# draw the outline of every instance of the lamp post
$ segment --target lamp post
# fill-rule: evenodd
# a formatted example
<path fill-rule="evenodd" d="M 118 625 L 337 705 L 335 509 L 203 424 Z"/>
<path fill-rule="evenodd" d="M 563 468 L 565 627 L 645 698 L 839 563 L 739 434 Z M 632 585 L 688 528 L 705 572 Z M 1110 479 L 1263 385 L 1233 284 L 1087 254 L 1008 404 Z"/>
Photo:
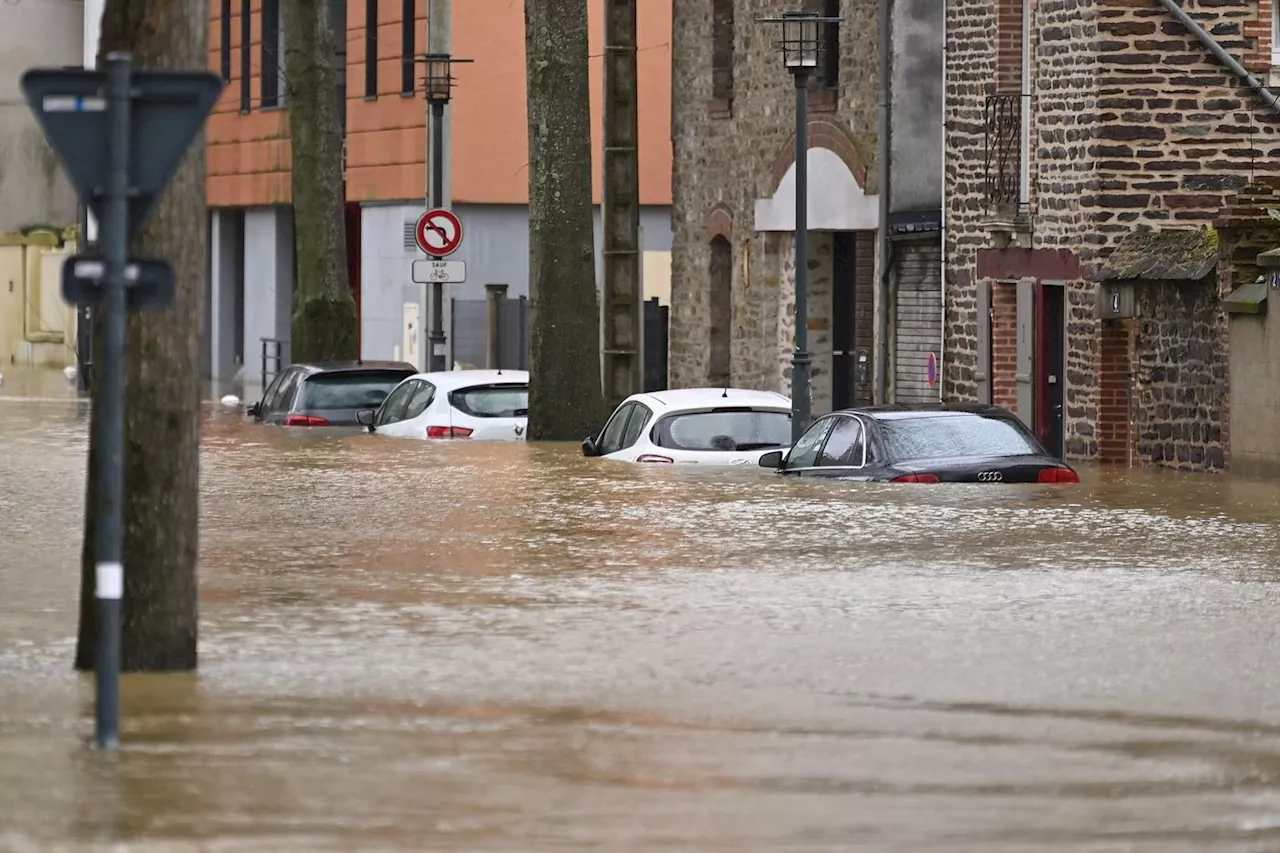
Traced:
<path fill-rule="evenodd" d="M 805 10 L 787 12 L 778 18 L 760 18 L 760 22 L 781 24 L 782 38 L 779 43 L 785 67 L 793 75 L 796 103 L 795 164 L 795 326 L 792 365 L 792 439 L 793 445 L 808 428 L 811 417 L 811 370 L 812 358 L 807 345 L 808 224 L 807 219 L 807 115 L 809 78 L 818 70 L 824 41 L 822 37 L 827 26 L 840 23 L 841 18 L 820 16 L 815 12 Z"/>
<path fill-rule="evenodd" d="M 457 59 L 446 53 L 428 53 L 421 58 L 426 67 L 424 82 L 425 95 L 430 108 L 431 119 L 430 170 L 430 208 L 441 208 L 444 204 L 444 108 L 450 101 L 453 82 L 451 68 L 453 64 L 471 62 L 471 60 Z M 443 282 L 436 281 L 432 283 L 431 306 L 431 324 L 428 336 L 428 370 L 433 372 L 446 370 L 443 322 Z"/>

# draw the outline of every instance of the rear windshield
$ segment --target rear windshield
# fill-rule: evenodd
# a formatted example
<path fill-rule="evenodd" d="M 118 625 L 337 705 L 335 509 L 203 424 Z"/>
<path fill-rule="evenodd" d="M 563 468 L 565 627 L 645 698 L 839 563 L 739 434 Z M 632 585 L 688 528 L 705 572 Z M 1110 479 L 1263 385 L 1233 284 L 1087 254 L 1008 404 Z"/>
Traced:
<path fill-rule="evenodd" d="M 977 414 L 881 420 L 880 431 L 890 459 L 901 460 L 927 459 L 955 456 L 1009 456 L 1038 454 L 1042 452 L 1034 440 L 1021 425 L 1006 418 L 986 417 Z"/>
<path fill-rule="evenodd" d="M 528 386 L 524 384 L 511 384 L 470 387 L 451 392 L 449 399 L 452 406 L 460 412 L 473 417 L 526 417 L 528 413 Z"/>
<path fill-rule="evenodd" d="M 403 372 L 354 371 L 316 374 L 308 378 L 305 385 L 305 396 L 302 402 L 303 408 L 318 410 L 349 409 L 376 409 L 392 389 L 410 374 Z"/>
<path fill-rule="evenodd" d="M 654 441 L 658 446 L 673 449 L 697 451 L 723 451 L 746 450 L 788 446 L 791 439 L 791 417 L 787 412 L 743 409 L 732 409 L 680 414 L 665 418 L 659 422 L 654 432 Z"/>

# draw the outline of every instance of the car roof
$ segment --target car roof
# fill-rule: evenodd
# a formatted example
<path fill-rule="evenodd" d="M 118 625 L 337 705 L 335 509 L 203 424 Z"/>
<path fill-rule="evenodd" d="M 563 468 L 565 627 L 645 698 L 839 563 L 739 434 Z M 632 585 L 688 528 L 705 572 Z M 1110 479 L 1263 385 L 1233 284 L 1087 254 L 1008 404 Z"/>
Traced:
<path fill-rule="evenodd" d="M 311 375 L 324 373 L 400 370 L 409 373 L 416 371 L 415 367 L 408 363 L 400 361 L 390 361 L 372 360 L 370 361 L 342 361 L 308 362 L 295 363 L 289 366 L 302 369 Z"/>
<path fill-rule="evenodd" d="M 946 417 L 975 416 L 1013 418 L 1014 414 L 1007 408 L 986 404 L 962 403 L 941 403 L 939 404 L 907 405 L 901 404 L 861 407 L 839 410 L 839 413 L 858 414 L 878 420 L 897 420 L 930 417 Z"/>
<path fill-rule="evenodd" d="M 627 399 L 643 402 L 652 407 L 666 409 L 694 409 L 727 406 L 753 406 L 790 409 L 790 400 L 783 395 L 775 392 L 723 387 L 704 387 L 655 391 L 632 395 Z"/>
<path fill-rule="evenodd" d="M 467 369 L 461 370 L 426 372 L 415 373 L 411 378 L 427 380 L 439 388 L 455 388 L 486 384 L 529 384 L 529 373 L 523 370 L 495 369 Z"/>

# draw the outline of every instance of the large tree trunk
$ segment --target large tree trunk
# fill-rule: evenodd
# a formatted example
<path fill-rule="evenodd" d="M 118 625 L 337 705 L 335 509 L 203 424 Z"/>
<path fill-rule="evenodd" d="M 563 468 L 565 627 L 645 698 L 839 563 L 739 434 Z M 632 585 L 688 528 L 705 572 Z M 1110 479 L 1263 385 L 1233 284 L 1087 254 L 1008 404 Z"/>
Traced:
<path fill-rule="evenodd" d="M 292 197 L 296 238 L 297 288 L 292 326 L 292 357 L 295 362 L 353 359 L 357 357 L 355 305 L 349 288 L 342 174 L 343 123 L 338 94 L 334 33 L 330 4 L 324 0 L 283 0 L 286 83 L 292 154 Z"/>
<path fill-rule="evenodd" d="M 125 569 L 122 609 L 122 668 L 127 671 L 193 670 L 197 663 L 197 582 L 200 374 L 207 231 L 205 148 L 202 134 L 193 144 L 133 251 L 169 257 L 175 271 L 175 296 L 170 306 L 160 313 L 131 313 L 128 321 L 123 565 Z M 107 0 L 101 35 L 101 55 L 114 50 L 130 51 L 136 68 L 202 69 L 208 66 L 207 5 L 203 0 Z M 82 566 L 81 614 L 75 664 L 78 669 L 93 670 L 96 641 L 94 551 L 97 448 L 91 443 Z M 101 324 L 94 320 L 94 364 L 101 366 Z M 93 382 L 95 399 L 90 418 L 94 423 L 100 410 L 95 397 L 101 383 Z"/>
<path fill-rule="evenodd" d="M 599 311 L 594 262 L 587 0 L 525 0 L 530 168 L 529 199 L 532 320 L 529 440 L 579 440 L 600 430 L 604 407 L 601 387 Z"/>

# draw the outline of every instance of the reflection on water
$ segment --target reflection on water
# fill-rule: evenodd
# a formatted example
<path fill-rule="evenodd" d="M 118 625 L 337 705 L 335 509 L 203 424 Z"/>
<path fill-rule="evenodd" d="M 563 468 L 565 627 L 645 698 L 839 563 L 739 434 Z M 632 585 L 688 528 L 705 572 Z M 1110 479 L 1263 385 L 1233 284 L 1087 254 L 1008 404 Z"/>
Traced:
<path fill-rule="evenodd" d="M 762 470 L 695 471 L 584 460 L 574 447 L 393 441 L 370 435 L 266 429 L 211 404 L 204 432 L 201 583 L 202 663 L 199 675 L 126 678 L 122 752 L 106 757 L 85 746 L 92 730 L 92 683 L 71 671 L 87 413 L 62 386 L 37 394 L 6 381 L 0 407 L 0 850 L 77 850 L 125 840 L 142 850 L 478 850 L 1259 851 L 1280 849 L 1280 697 L 1270 672 L 1280 647 L 1271 595 L 1277 549 L 1277 489 L 1236 479 L 1085 469 L 1082 487 L 873 487 L 785 481 Z"/>

